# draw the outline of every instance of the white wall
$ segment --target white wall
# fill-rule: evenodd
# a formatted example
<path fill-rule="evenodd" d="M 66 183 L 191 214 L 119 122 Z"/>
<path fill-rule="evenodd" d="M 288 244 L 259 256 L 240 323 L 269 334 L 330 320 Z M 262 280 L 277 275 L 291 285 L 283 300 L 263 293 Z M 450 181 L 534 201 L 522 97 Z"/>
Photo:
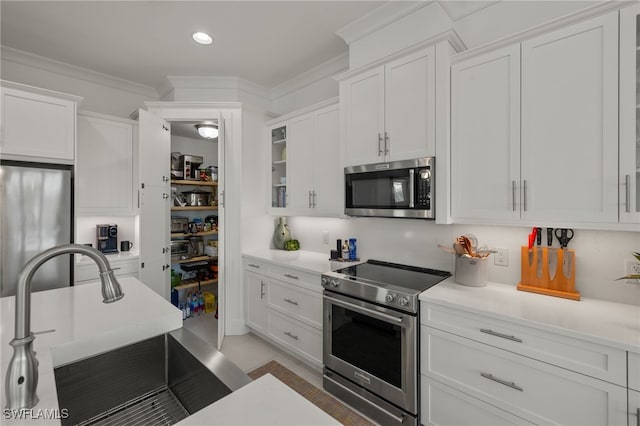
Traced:
<path fill-rule="evenodd" d="M 327 218 L 291 217 L 288 222 L 293 238 L 300 240 L 302 249 L 329 254 L 330 250 L 335 248 L 335 240 L 354 237 L 358 239 L 358 255 L 362 260 L 374 259 L 445 270 L 454 272 L 454 256 L 438 248 L 438 243 L 451 248 L 454 239 L 459 235 L 472 234 L 476 236 L 480 246 L 485 245 L 495 248 L 507 248 L 509 255 L 509 267 L 495 266 L 491 256 L 489 264 L 489 280 L 516 286 L 520 280 L 520 247 L 527 244 L 527 236 L 531 229 L 527 227 L 514 227 L 463 225 L 438 225 L 430 221 L 407 219 L 365 218 L 351 218 L 347 219 Z M 614 280 L 624 274 L 624 259 L 633 259 L 631 252 L 640 250 L 640 232 L 627 232 L 576 230 L 575 236 L 568 247 L 576 251 L 576 287 L 583 297 L 601 299 L 630 304 L 640 304 L 640 283 L 628 283 Z M 322 244 L 322 231 L 329 231 L 329 244 Z M 275 217 L 271 224 L 271 236 L 275 227 Z M 546 233 L 542 241 L 546 245 Z"/>
<path fill-rule="evenodd" d="M 0 77 L 5 80 L 75 95 L 85 98 L 79 103 L 79 109 L 126 118 L 134 111 L 144 107 L 144 102 L 158 100 L 158 96 L 155 89 L 122 80 L 70 65 L 61 63 L 42 57 L 2 47 L 0 61 Z"/>

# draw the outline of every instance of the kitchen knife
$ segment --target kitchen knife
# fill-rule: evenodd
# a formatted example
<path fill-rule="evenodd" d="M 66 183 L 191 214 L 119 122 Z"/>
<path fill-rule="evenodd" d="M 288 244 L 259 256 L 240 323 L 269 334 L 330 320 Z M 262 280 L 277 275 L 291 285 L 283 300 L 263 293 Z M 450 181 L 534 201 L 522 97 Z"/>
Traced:
<path fill-rule="evenodd" d="M 538 279 L 542 278 L 542 251 L 541 247 L 542 239 L 542 228 L 537 226 L 536 230 L 537 262 L 536 275 Z"/>
<path fill-rule="evenodd" d="M 557 269 L 557 254 L 552 247 L 553 241 L 553 228 L 547 228 L 547 238 L 548 254 L 549 276 L 550 281 L 553 281 L 555 277 Z"/>
<path fill-rule="evenodd" d="M 537 230 L 538 229 L 534 227 L 531 232 L 528 236 L 528 259 L 529 267 L 533 267 L 533 245 L 536 238 Z"/>

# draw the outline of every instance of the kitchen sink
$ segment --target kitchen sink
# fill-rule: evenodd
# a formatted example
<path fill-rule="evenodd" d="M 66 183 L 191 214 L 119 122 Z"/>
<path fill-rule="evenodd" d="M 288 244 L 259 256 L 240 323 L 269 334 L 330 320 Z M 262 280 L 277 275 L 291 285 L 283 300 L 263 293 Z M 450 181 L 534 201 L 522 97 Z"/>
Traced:
<path fill-rule="evenodd" d="M 112 350 L 95 356 L 57 367 L 54 371 L 60 409 L 67 409 L 68 417 L 62 420 L 62 425 L 172 425 L 250 382 L 250 378 L 221 353 L 184 328 Z"/>

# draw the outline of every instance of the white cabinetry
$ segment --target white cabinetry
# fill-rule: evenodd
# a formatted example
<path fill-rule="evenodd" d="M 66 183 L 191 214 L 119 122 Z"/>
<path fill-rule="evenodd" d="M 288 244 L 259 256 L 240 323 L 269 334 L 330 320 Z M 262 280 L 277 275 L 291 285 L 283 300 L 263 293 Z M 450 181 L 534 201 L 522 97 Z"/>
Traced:
<path fill-rule="evenodd" d="M 339 119 L 338 104 L 333 100 L 280 117 L 278 122 L 269 126 L 271 137 L 272 150 L 271 209 L 275 214 L 283 214 L 278 207 L 285 207 L 288 214 L 295 214 L 317 216 L 340 216 L 343 212 L 343 172 L 341 164 L 338 124 Z M 283 206 L 282 191 L 287 194 Z M 282 155 L 283 150 L 287 153 Z M 285 177 L 284 181 L 279 179 Z"/>
<path fill-rule="evenodd" d="M 620 221 L 626 223 L 640 223 L 640 7 L 637 3 L 620 11 L 620 104 L 619 108 L 620 120 L 619 158 L 620 170 Z"/>
<path fill-rule="evenodd" d="M 134 215 L 137 210 L 137 166 L 138 162 L 137 143 L 137 124 L 128 120 L 82 112 L 78 115 L 77 168 L 77 186 L 76 203 L 78 215 Z"/>
<path fill-rule="evenodd" d="M 305 272 L 285 266 L 244 257 L 244 279 L 246 299 L 246 323 L 251 329 L 308 364 L 319 369 L 322 365 L 322 289 L 320 285 L 320 273 Z"/>
<path fill-rule="evenodd" d="M 615 223 L 617 219 L 617 144 L 617 104 L 618 12 L 614 12 L 556 30 L 480 56 L 465 54 L 452 67 L 452 219 L 459 222 L 500 223 Z"/>
<path fill-rule="evenodd" d="M 408 159 L 435 155 L 435 46 L 429 46 L 383 64 L 364 70 L 351 71 L 340 77 L 340 97 L 343 103 L 342 112 L 344 125 L 345 161 L 346 166 Z"/>
<path fill-rule="evenodd" d="M 170 301 L 170 228 L 169 207 L 171 202 L 169 177 L 170 165 L 170 125 L 156 115 L 140 109 L 139 113 L 140 131 L 140 257 L 141 264 L 140 280 L 166 299 Z"/>
<path fill-rule="evenodd" d="M 550 332 L 451 307 L 422 302 L 421 313 L 422 416 L 424 424 L 498 424 L 527 424 L 600 425 L 623 425 L 627 423 L 626 351 L 584 340 L 556 331 Z M 444 400 L 445 408 L 435 404 Z M 457 410 L 465 408 L 464 416 Z"/>
<path fill-rule="evenodd" d="M 76 124 L 76 115 L 77 103 L 83 98 L 9 82 L 2 80 L 2 137 L 0 141 L 0 150 L 4 159 L 69 164 L 73 164 L 75 156 Z"/>
<path fill-rule="evenodd" d="M 123 257 L 114 257 L 114 255 L 108 255 L 108 259 L 115 276 L 120 278 L 125 277 L 133 277 L 137 279 L 139 275 L 139 259 L 137 256 Z M 92 282 L 99 281 L 99 271 L 97 265 L 91 260 L 84 260 L 84 259 L 76 263 L 74 277 L 76 285 L 84 284 Z"/>
<path fill-rule="evenodd" d="M 516 221 L 520 218 L 519 204 L 516 193 L 516 183 L 520 180 L 520 50 L 517 44 L 478 56 L 453 64 L 451 68 L 451 127 L 451 155 L 452 159 L 451 178 L 451 215 L 454 222 L 463 222 L 470 219 Z"/>

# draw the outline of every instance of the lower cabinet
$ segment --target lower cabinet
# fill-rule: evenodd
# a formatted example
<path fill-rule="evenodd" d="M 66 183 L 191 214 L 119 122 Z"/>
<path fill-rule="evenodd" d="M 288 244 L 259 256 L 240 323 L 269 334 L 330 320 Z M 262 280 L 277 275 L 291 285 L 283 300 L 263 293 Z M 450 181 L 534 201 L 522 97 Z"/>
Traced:
<path fill-rule="evenodd" d="M 312 367 L 321 368 L 322 364 L 322 288 L 320 284 L 320 273 L 315 274 L 304 272 L 281 265 L 245 259 L 244 264 L 244 280 L 246 300 L 246 323 L 251 330 Z"/>
<path fill-rule="evenodd" d="M 92 260 L 82 260 L 75 264 L 74 280 L 76 285 L 80 285 L 97 281 L 100 279 L 98 267 Z M 116 277 L 130 277 L 139 278 L 139 259 L 136 255 L 126 259 L 108 259 L 111 267 Z"/>
<path fill-rule="evenodd" d="M 475 313 L 473 323 L 458 309 L 423 302 L 421 306 L 422 317 L 420 349 L 421 363 L 421 418 L 424 425 L 475 425 L 530 424 L 589 425 L 627 425 L 628 419 L 636 420 L 631 393 L 627 388 L 626 374 L 601 374 L 609 380 L 593 377 L 593 366 L 586 362 L 575 362 L 579 357 L 591 354 L 586 359 L 603 364 L 621 363 L 626 371 L 626 351 L 605 347 L 567 336 L 563 342 L 557 331 L 547 332 L 519 324 L 516 328 L 507 319 L 501 321 Z M 571 352 L 568 346 L 574 347 L 574 360 L 564 360 L 564 356 Z M 538 350 L 534 351 L 530 345 L 535 342 Z M 475 326 L 483 332 L 474 333 Z M 506 330 L 498 328 L 503 323 Z M 635 401 L 640 409 L 640 399 Z"/>
<path fill-rule="evenodd" d="M 466 425 L 481 426 L 528 425 L 534 424 L 480 400 L 430 378 L 422 374 L 421 379 L 422 399 L 421 403 L 422 425 L 453 425 L 462 426 Z"/>

